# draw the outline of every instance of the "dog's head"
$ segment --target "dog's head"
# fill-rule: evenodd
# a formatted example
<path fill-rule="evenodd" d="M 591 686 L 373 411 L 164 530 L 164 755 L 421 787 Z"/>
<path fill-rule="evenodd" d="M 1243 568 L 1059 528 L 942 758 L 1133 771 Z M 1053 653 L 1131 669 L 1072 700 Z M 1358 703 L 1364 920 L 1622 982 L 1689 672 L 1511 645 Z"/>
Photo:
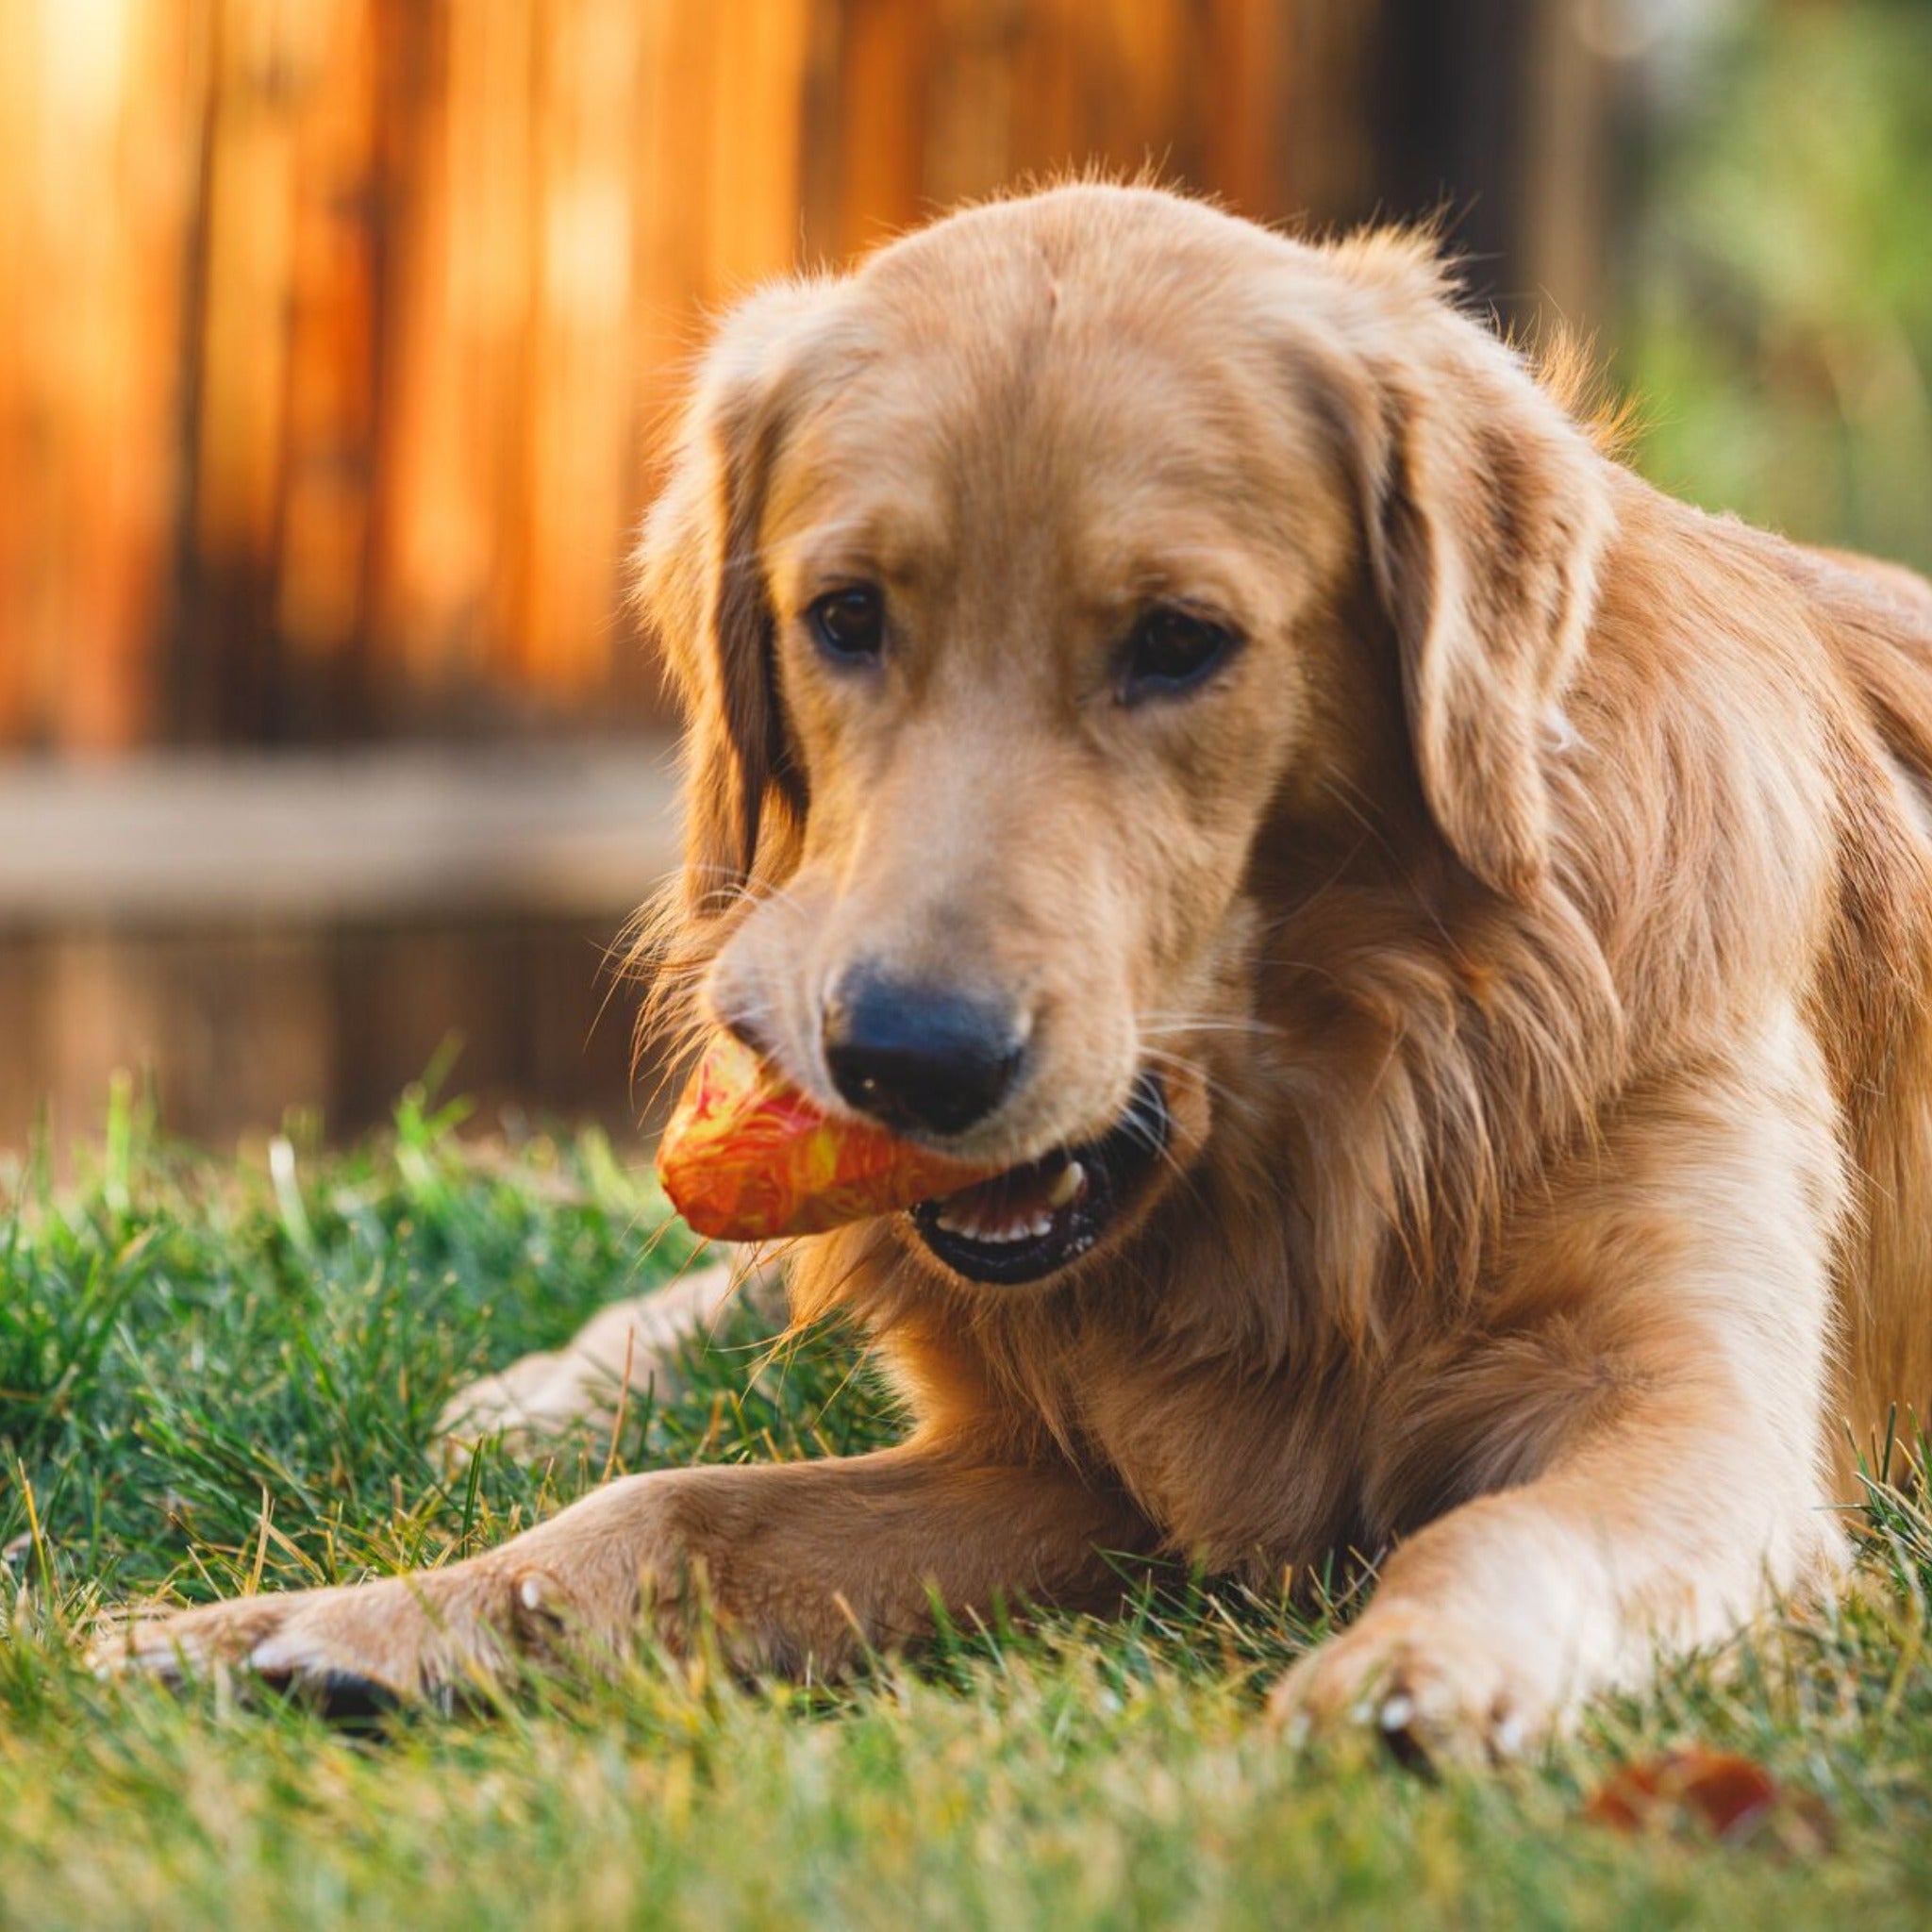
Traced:
<path fill-rule="evenodd" d="M 850 277 L 778 287 L 731 317 L 704 366 L 674 474 L 647 525 L 641 564 L 645 611 L 680 680 L 691 719 L 686 914 L 708 963 L 703 1003 L 828 1107 L 855 1108 L 1010 1176 L 906 1218 L 904 1238 L 959 1277 L 998 1282 L 1043 1279 L 1121 1238 L 1206 1141 L 1220 1080 L 1254 1050 L 1254 963 L 1284 866 L 1378 841 L 1395 864 L 1424 845 L 1485 892 L 1523 900 L 1542 890 L 1551 838 L 1541 741 L 1586 624 L 1607 504 L 1602 463 L 1581 432 L 1493 338 L 1453 311 L 1426 249 L 1392 239 L 1312 249 L 1161 192 L 1078 186 L 961 213 L 884 250 Z"/>

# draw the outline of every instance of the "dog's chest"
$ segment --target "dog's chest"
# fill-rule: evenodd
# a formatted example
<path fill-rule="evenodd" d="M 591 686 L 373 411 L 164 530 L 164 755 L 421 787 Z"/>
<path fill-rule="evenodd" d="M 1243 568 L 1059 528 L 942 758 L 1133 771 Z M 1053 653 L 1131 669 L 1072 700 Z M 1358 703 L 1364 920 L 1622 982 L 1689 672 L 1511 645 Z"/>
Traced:
<path fill-rule="evenodd" d="M 1175 1369 L 1137 1365 L 1100 1348 L 1081 1365 L 1079 1408 L 1086 1439 L 1176 1551 L 1218 1569 L 1253 1568 L 1265 1574 L 1315 1560 L 1356 1538 L 1364 1441 L 1359 1398 L 1345 1374 L 1246 1378 L 1217 1363 Z"/>

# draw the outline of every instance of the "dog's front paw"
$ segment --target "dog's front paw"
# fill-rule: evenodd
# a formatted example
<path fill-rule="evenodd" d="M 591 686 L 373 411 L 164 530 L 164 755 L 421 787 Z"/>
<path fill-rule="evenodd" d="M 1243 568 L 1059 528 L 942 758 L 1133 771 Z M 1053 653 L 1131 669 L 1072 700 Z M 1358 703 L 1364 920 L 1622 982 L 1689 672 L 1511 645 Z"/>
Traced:
<path fill-rule="evenodd" d="M 1487 1630 L 1415 1604 L 1386 1602 L 1371 1607 L 1355 1625 L 1296 1664 L 1276 1687 L 1270 1703 L 1270 1720 L 1297 1738 L 1362 1726 L 1378 1733 L 1402 1756 L 1428 1758 L 1482 1757 L 1494 1763 L 1516 1757 L 1550 1733 L 1565 1715 L 1565 1700 L 1550 1646 L 1499 1625 Z"/>
<path fill-rule="evenodd" d="M 357 1715 L 421 1698 L 446 1704 L 499 1685 L 521 1657 L 550 1646 L 567 1624 L 555 1580 L 538 1569 L 520 1571 L 484 1559 L 350 1587 L 258 1595 L 132 1622 L 96 1643 L 92 1659 L 103 1674 L 143 1674 L 176 1683 L 236 1670 L 303 1697 L 335 1715 Z"/>

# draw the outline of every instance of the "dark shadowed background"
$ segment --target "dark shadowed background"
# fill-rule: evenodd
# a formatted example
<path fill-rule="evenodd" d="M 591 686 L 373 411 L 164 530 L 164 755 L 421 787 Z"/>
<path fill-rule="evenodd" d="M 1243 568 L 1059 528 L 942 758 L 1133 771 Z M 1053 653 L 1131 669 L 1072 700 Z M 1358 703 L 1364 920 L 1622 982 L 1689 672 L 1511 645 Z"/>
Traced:
<path fill-rule="evenodd" d="M 335 1135 L 367 1124 L 458 1036 L 453 1080 L 495 1122 L 563 1114 L 632 1124 L 625 994 L 598 1021 L 604 946 L 672 862 L 667 714 L 655 670 L 621 608 L 625 538 L 652 489 L 666 406 L 708 312 L 765 275 L 854 254 L 959 197 L 1093 160 L 1212 192 L 1253 217 L 1322 225 L 1442 212 L 1478 293 L 1515 327 L 1577 326 L 1641 402 L 1640 459 L 1667 488 L 1800 532 L 1932 564 L 1932 6 L 1890 0 L 0 0 L 0 1152 L 94 1126 L 117 1067 L 153 1078 L 173 1128 L 223 1141 L 304 1112 Z"/>

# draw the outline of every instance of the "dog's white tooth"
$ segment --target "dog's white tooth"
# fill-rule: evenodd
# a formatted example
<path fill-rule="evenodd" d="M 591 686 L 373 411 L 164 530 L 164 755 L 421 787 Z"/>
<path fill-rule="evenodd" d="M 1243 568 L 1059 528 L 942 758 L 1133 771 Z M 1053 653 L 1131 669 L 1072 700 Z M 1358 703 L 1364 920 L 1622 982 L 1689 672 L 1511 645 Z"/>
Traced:
<path fill-rule="evenodd" d="M 1054 1219 L 1050 1213 L 1035 1219 L 1030 1224 L 1027 1232 L 1034 1237 L 1041 1237 L 1051 1233 Z"/>
<path fill-rule="evenodd" d="M 1010 1224 L 990 1224 L 981 1223 L 968 1214 L 943 1211 L 935 1216 L 934 1224 L 940 1229 L 982 1244 L 1009 1244 L 1049 1232 L 1052 1224 L 1050 1218 L 1035 1222 Z"/>
<path fill-rule="evenodd" d="M 1048 1191 L 1048 1201 L 1055 1209 L 1062 1208 L 1072 1204 L 1085 1185 L 1084 1169 L 1078 1160 L 1069 1160 L 1056 1178 Z"/>

